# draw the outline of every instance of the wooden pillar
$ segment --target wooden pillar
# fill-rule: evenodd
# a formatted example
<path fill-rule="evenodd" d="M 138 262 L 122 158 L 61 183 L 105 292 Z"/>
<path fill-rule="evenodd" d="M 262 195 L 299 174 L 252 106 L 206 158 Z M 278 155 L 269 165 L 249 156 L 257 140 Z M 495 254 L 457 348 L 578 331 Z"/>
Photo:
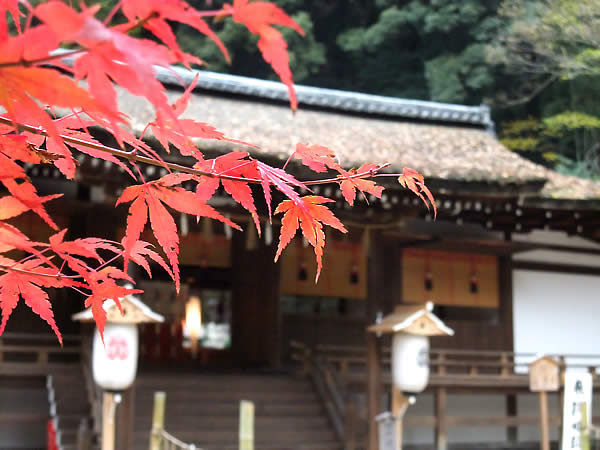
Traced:
<path fill-rule="evenodd" d="M 368 429 L 368 450 L 378 450 L 378 443 L 377 424 L 374 419 L 380 411 L 381 397 L 382 390 L 381 381 L 381 368 L 380 363 L 381 359 L 381 340 L 373 333 L 367 332 L 367 399 Z"/>
<path fill-rule="evenodd" d="M 247 225 L 245 232 L 233 232 L 232 239 L 232 349 L 236 359 L 236 363 L 248 366 L 264 366 L 277 367 L 280 362 L 280 279 L 279 275 L 280 265 L 273 262 L 277 244 L 266 245 L 263 239 L 254 236 L 249 241 L 248 234 L 257 232 L 252 225 Z M 273 235 L 277 235 L 278 231 L 274 226 Z M 252 246 L 247 245 L 252 240 Z"/>
<path fill-rule="evenodd" d="M 506 404 L 506 415 L 509 417 L 515 417 L 518 415 L 517 396 L 516 394 L 507 394 L 505 398 Z M 513 425 L 514 426 L 508 426 L 506 430 L 506 438 L 508 442 L 512 443 L 516 443 L 518 439 L 518 427 Z"/>
<path fill-rule="evenodd" d="M 447 392 L 445 387 L 438 387 L 435 392 L 434 397 L 435 404 L 434 404 L 436 420 L 435 433 L 435 445 L 437 450 L 447 450 L 448 446 L 447 437 Z"/>
<path fill-rule="evenodd" d="M 402 249 L 393 239 L 385 236 L 380 230 L 370 231 L 367 273 L 368 278 L 367 283 L 367 323 L 372 325 L 379 311 L 385 315 L 391 313 L 396 305 L 401 303 L 402 290 L 401 283 L 402 279 L 401 260 Z"/>
<path fill-rule="evenodd" d="M 513 271 L 512 262 L 510 256 L 502 256 L 498 258 L 498 273 L 500 301 L 500 314 L 503 332 L 503 338 L 502 349 L 510 352 L 514 352 L 513 309 Z"/>

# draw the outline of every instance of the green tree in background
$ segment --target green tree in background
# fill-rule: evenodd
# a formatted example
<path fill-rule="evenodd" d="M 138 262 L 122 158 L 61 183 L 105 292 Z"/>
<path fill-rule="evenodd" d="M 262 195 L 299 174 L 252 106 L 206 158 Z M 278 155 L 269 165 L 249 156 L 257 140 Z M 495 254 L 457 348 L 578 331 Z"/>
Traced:
<path fill-rule="evenodd" d="M 520 80 L 505 96 L 497 98 L 500 104 L 527 103 L 537 105 L 536 120 L 517 120 L 501 124 L 501 136 L 505 144 L 514 150 L 541 155 L 558 170 L 575 175 L 595 178 L 600 176 L 600 107 L 598 103 L 600 70 L 600 0 L 504 0 L 499 10 L 499 16 L 506 22 L 496 42 L 488 46 L 488 61 L 493 64 L 501 64 L 505 71 Z"/>
<path fill-rule="evenodd" d="M 278 5 L 291 14 L 307 33 L 304 39 L 293 32 L 282 30 L 291 47 L 290 63 L 296 82 L 318 86 L 408 98 L 475 105 L 485 103 L 491 106 L 500 137 L 508 147 L 537 162 L 577 176 L 594 177 L 600 175 L 600 155 L 598 144 L 600 109 L 600 47 L 600 0 L 274 0 Z M 207 63 L 204 69 L 261 78 L 275 79 L 274 74 L 257 54 L 255 38 L 244 32 L 242 25 L 226 20 L 213 25 L 231 53 L 232 62 L 228 65 L 214 44 L 183 25 L 176 28 L 177 37 L 183 49 L 202 58 Z M 222 6 L 224 0 L 198 0 L 190 2 L 198 9 L 214 9 Z M 102 0 L 103 11 L 109 12 L 117 0 Z"/>

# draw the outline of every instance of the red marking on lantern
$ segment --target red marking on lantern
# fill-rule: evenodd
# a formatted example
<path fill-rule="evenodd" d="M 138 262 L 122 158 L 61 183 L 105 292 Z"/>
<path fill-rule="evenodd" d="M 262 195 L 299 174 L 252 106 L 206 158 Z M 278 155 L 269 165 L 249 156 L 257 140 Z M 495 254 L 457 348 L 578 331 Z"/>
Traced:
<path fill-rule="evenodd" d="M 121 336 L 112 336 L 107 339 L 106 351 L 108 359 L 111 360 L 119 359 L 123 360 L 127 359 L 128 355 L 128 344 L 125 338 Z"/>

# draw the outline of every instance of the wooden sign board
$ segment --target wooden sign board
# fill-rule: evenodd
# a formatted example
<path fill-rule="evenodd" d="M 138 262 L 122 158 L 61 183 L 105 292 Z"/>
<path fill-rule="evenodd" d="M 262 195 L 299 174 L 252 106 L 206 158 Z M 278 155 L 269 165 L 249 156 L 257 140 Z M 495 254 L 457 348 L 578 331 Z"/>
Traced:
<path fill-rule="evenodd" d="M 551 357 L 541 357 L 530 364 L 529 373 L 529 387 L 532 392 L 558 391 L 560 387 L 560 370 L 559 363 Z"/>
<path fill-rule="evenodd" d="M 397 419 L 389 412 L 385 412 L 375 417 L 378 425 L 378 441 L 379 443 L 378 450 L 396 450 L 396 427 Z"/>

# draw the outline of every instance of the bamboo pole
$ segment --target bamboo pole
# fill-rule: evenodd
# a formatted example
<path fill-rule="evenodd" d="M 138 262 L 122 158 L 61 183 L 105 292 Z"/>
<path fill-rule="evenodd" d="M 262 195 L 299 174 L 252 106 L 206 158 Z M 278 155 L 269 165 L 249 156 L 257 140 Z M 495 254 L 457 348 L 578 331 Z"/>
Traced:
<path fill-rule="evenodd" d="M 115 450 L 115 412 L 116 406 L 115 397 L 115 393 L 106 391 L 103 394 L 102 426 L 102 441 L 101 450 Z"/>
<path fill-rule="evenodd" d="M 539 394 L 540 421 L 540 446 L 541 450 L 550 450 L 549 429 L 547 391 L 540 391 Z"/>
<path fill-rule="evenodd" d="M 406 397 L 396 386 L 392 386 L 392 413 L 396 420 L 395 424 L 396 428 L 396 450 L 402 450 L 403 432 L 403 419 L 409 405 L 414 403 L 414 397 Z"/>
<path fill-rule="evenodd" d="M 166 392 L 154 392 L 154 400 L 152 424 L 152 428 L 150 434 L 150 450 L 161 450 L 162 432 L 164 429 L 165 407 L 166 403 Z"/>
<path fill-rule="evenodd" d="M 239 450 L 254 450 L 254 418 L 255 410 L 253 402 L 241 400 L 240 405 L 239 430 Z"/>

